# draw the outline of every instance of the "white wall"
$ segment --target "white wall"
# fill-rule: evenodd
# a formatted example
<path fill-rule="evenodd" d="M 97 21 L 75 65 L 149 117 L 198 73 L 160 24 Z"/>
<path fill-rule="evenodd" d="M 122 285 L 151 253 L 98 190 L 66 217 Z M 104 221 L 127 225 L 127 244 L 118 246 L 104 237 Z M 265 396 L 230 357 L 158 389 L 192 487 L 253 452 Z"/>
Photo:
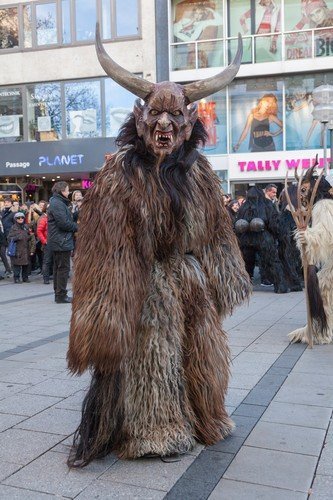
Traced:
<path fill-rule="evenodd" d="M 75 79 L 105 75 L 97 59 L 94 45 L 79 46 L 8 53 L 0 53 L 1 70 L 0 75 L 0 86 L 33 82 L 41 82 L 68 79 Z M 141 3 L 145 11 L 141 13 L 142 27 L 142 39 L 136 40 L 106 43 L 105 47 L 107 51 L 114 59 L 118 63 L 133 72 L 143 73 L 144 78 L 152 81 L 156 81 L 155 30 L 155 19 L 154 0 L 142 0 Z M 0 0 L 0 5 L 18 4 L 12 0 Z"/>

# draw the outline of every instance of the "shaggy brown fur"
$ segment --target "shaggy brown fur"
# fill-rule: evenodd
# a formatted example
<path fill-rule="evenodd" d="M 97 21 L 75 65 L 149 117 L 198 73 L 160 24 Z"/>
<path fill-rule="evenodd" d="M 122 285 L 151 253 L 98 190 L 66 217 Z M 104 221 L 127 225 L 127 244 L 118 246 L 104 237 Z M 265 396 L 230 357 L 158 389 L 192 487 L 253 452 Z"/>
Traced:
<path fill-rule="evenodd" d="M 250 294 L 250 284 L 230 221 L 223 204 L 219 180 L 204 157 L 194 151 L 195 139 L 193 144 L 159 166 L 152 157 L 139 156 L 137 144 L 125 146 L 109 159 L 98 175 L 94 186 L 86 195 L 80 214 L 80 227 L 75 256 L 74 294 L 68 362 L 71 373 L 80 374 L 90 367 L 94 372 L 93 381 L 84 403 L 82 421 L 77 431 L 69 464 L 81 466 L 114 450 L 123 458 L 134 458 L 153 453 L 162 456 L 189 451 L 196 440 L 209 445 L 228 435 L 233 425 L 226 412 L 224 402 L 229 376 L 229 352 L 226 335 L 221 328 L 221 319 Z"/>

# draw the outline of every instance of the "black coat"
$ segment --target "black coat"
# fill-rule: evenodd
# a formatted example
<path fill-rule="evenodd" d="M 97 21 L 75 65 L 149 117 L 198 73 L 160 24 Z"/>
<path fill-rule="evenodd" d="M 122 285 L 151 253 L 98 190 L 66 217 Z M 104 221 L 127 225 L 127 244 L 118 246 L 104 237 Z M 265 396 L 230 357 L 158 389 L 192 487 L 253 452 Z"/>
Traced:
<path fill-rule="evenodd" d="M 14 212 L 12 212 L 11 208 L 4 208 L 1 212 L 1 218 L 5 237 L 7 237 L 10 230 L 14 223 Z"/>
<path fill-rule="evenodd" d="M 53 251 L 72 251 L 74 247 L 74 240 L 73 238 L 74 234 L 78 229 L 78 225 L 73 221 L 72 214 L 69 207 L 70 201 L 65 197 L 60 194 L 54 194 L 50 201 L 48 212 L 48 234 L 47 239 L 49 248 Z"/>
<path fill-rule="evenodd" d="M 16 257 L 11 257 L 11 261 L 13 265 L 29 265 L 30 255 L 34 253 L 35 249 L 35 238 L 33 234 L 29 234 L 28 227 L 24 224 L 14 223 L 9 232 L 8 237 L 9 242 L 12 238 L 16 243 Z"/>

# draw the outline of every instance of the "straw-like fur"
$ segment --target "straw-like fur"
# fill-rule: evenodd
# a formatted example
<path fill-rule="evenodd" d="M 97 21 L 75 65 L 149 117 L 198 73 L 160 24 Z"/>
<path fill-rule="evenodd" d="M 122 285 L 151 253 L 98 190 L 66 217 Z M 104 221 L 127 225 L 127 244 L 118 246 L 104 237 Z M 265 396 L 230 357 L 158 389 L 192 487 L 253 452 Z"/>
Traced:
<path fill-rule="evenodd" d="M 74 294 L 68 362 L 71 373 L 80 374 L 89 368 L 94 371 L 93 380 L 84 404 L 81 424 L 77 431 L 69 466 L 81 466 L 114 450 L 123 458 L 134 458 L 149 454 L 167 455 L 191 450 L 195 440 L 211 445 L 228 434 L 233 426 L 224 406 L 229 374 L 229 352 L 226 336 L 221 326 L 221 319 L 250 295 L 250 284 L 230 221 L 223 205 L 219 180 L 204 157 L 197 154 L 175 194 L 175 174 L 169 172 L 164 164 L 147 166 L 131 159 L 129 170 L 127 160 L 133 157 L 133 146 L 123 148 L 109 159 L 97 176 L 95 184 L 85 197 L 80 216 L 80 228 L 75 257 Z"/>
<path fill-rule="evenodd" d="M 306 255 L 309 263 L 321 267 L 317 274 L 320 293 L 326 317 L 327 328 L 322 328 L 323 322 L 317 321 L 313 321 L 314 343 L 319 344 L 331 343 L 333 339 L 333 286 L 332 288 L 333 277 L 333 200 L 323 199 L 314 205 L 312 216 L 312 226 L 306 229 L 305 233 L 306 243 Z M 292 342 L 307 342 L 307 325 L 290 333 L 289 337 Z M 297 243 L 300 249 L 301 245 L 298 239 Z"/>

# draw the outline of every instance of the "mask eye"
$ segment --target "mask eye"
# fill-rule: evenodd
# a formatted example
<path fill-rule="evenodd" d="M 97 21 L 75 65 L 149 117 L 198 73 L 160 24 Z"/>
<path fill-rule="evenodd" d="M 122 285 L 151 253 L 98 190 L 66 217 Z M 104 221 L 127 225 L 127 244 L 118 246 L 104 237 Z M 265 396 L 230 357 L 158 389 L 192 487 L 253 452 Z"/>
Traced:
<path fill-rule="evenodd" d="M 180 110 L 176 110 L 172 113 L 173 115 L 174 116 L 180 116 L 182 114 Z"/>
<path fill-rule="evenodd" d="M 154 116 L 158 115 L 159 113 L 157 110 L 153 109 L 151 111 L 150 109 L 150 114 Z"/>

